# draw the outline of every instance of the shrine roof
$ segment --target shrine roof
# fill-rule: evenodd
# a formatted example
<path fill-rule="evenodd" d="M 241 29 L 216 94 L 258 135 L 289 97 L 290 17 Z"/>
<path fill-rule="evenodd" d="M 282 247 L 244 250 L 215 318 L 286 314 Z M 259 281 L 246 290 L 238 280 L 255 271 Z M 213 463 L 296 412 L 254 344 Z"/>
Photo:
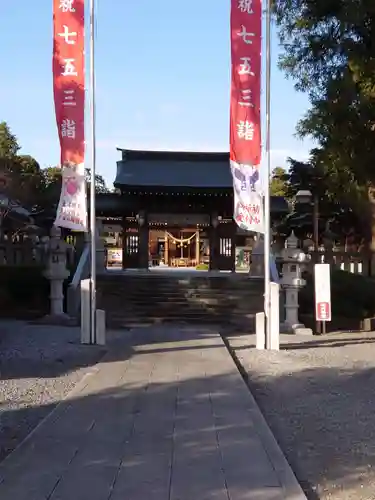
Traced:
<path fill-rule="evenodd" d="M 229 163 L 229 152 L 192 152 L 170 151 L 146 151 L 118 149 L 122 154 L 122 160 L 117 163 L 117 174 L 114 182 L 115 186 L 150 186 L 201 188 L 232 188 L 232 181 Z"/>

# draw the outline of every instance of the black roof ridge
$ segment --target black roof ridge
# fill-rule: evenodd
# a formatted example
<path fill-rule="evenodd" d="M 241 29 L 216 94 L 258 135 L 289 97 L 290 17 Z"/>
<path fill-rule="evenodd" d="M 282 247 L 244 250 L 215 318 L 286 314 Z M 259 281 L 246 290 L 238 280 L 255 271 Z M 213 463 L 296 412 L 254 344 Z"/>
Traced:
<path fill-rule="evenodd" d="M 117 150 L 122 152 L 122 161 L 131 160 L 142 160 L 185 161 L 212 161 L 216 162 L 218 161 L 229 162 L 229 152 L 225 152 L 213 151 L 209 152 L 191 151 L 169 150 L 149 150 L 123 149 L 118 147 Z"/>

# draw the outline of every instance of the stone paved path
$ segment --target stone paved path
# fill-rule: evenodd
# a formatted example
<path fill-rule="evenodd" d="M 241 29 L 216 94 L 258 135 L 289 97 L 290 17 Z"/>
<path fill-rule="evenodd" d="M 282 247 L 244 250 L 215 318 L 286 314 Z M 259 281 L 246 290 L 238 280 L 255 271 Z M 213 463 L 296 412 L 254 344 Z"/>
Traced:
<path fill-rule="evenodd" d="M 218 334 L 207 330 L 150 328 L 137 330 L 115 346 L 95 369 L 28 439 L 0 465 L 0 500 L 245 500 L 303 500 L 304 496 Z"/>

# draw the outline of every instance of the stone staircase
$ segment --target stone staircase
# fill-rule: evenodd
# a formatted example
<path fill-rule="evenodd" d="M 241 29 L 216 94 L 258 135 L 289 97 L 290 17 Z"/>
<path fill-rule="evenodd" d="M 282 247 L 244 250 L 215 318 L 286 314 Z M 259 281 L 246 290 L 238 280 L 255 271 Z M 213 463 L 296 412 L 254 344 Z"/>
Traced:
<path fill-rule="evenodd" d="M 263 280 L 251 279 L 245 274 L 227 274 L 213 275 L 209 273 L 149 272 L 141 273 L 108 273 L 98 277 L 97 291 L 97 300 L 98 308 L 106 310 L 107 326 L 114 328 L 129 326 L 136 324 L 171 323 L 206 324 L 230 324 L 253 329 L 255 314 L 263 310 Z"/>

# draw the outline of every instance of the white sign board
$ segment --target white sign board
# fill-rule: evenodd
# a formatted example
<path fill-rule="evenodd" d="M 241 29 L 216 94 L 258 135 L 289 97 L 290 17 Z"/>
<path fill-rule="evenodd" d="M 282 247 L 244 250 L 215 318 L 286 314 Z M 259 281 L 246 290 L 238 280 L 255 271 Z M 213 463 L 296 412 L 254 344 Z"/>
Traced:
<path fill-rule="evenodd" d="M 320 321 L 324 322 L 332 320 L 331 305 L 331 298 L 330 275 L 330 264 L 315 264 L 314 269 L 315 295 L 315 311 L 316 321 Z"/>

